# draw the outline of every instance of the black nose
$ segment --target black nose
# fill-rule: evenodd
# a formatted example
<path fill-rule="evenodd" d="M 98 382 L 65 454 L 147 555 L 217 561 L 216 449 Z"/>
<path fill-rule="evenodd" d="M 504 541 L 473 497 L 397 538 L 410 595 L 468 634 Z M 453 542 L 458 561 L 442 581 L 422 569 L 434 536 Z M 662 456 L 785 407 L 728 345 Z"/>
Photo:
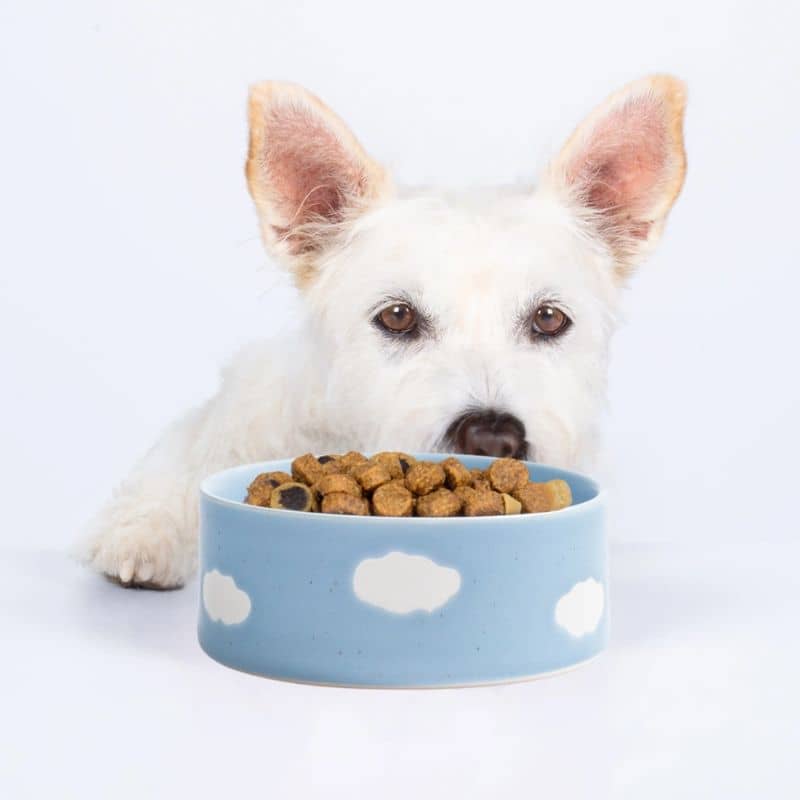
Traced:
<path fill-rule="evenodd" d="M 512 414 L 490 410 L 468 412 L 455 420 L 449 427 L 445 436 L 445 443 L 454 450 L 466 454 L 483 455 L 499 457 L 527 458 L 529 444 L 525 439 L 525 429 L 523 423 Z"/>

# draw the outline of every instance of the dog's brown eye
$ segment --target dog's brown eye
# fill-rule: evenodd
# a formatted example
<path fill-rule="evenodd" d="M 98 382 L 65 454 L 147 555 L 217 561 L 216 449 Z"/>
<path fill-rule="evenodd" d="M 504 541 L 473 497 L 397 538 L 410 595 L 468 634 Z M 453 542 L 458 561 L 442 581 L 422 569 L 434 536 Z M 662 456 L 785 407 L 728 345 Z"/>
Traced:
<path fill-rule="evenodd" d="M 542 304 L 535 310 L 532 321 L 532 333 L 535 335 L 541 335 L 549 337 L 557 336 L 569 327 L 571 321 L 564 312 L 554 306 L 547 304 Z"/>
<path fill-rule="evenodd" d="M 398 334 L 408 333 L 414 330 L 417 322 L 417 318 L 416 313 L 412 307 L 403 303 L 395 303 L 385 308 L 377 315 L 376 320 L 382 328 L 391 333 Z"/>

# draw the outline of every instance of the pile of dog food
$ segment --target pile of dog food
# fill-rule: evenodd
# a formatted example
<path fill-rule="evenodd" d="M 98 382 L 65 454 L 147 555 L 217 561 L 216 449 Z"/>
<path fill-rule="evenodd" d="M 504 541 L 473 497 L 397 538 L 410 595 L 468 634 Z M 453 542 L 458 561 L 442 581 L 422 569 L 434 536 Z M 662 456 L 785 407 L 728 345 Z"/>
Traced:
<path fill-rule="evenodd" d="M 522 462 L 508 458 L 496 459 L 486 470 L 470 469 L 453 456 L 438 463 L 418 460 L 401 452 L 382 452 L 369 457 L 357 452 L 350 452 L 344 455 L 302 455 L 292 462 L 291 475 L 283 471 L 263 473 L 257 476 L 248 488 L 245 502 L 252 505 L 288 510 L 337 514 L 400 517 L 416 516 L 421 517 L 482 516 L 554 511 L 572 504 L 570 485 L 559 479 L 539 483 L 530 481 L 528 471 Z"/>

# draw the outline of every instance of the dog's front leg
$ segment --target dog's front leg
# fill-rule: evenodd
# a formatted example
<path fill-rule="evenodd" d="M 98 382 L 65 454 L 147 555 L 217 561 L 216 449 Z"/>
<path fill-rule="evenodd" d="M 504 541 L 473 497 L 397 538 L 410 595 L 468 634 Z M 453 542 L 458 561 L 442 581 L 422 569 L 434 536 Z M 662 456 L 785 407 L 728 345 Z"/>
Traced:
<path fill-rule="evenodd" d="M 206 404 L 171 426 L 156 445 L 140 462 L 93 521 L 88 536 L 81 545 L 79 555 L 90 566 L 127 586 L 170 588 L 182 586 L 195 570 L 197 560 L 199 485 L 212 472 L 238 464 L 277 456 L 288 452 L 289 443 L 282 438 L 275 388 L 271 392 L 273 405 L 268 404 L 269 394 L 262 394 L 252 383 L 253 365 L 241 362 L 229 370 L 220 393 Z"/>
<path fill-rule="evenodd" d="M 213 418 L 218 397 L 205 407 L 196 410 L 170 427 L 156 445 L 136 466 L 130 475 L 115 491 L 113 496 L 91 523 L 89 535 L 81 547 L 80 555 L 90 566 L 127 586 L 150 586 L 158 588 L 173 588 L 183 585 L 195 567 L 197 551 L 197 487 L 212 466 L 199 450 L 196 438 Z"/>

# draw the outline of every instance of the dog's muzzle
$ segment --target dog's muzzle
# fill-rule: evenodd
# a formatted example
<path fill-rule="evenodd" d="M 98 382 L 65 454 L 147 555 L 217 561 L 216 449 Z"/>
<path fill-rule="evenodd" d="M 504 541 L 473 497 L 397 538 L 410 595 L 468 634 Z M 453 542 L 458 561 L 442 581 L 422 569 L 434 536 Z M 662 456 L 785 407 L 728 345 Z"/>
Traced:
<path fill-rule="evenodd" d="M 497 457 L 511 457 L 525 460 L 528 456 L 530 446 L 525 437 L 525 426 L 515 415 L 490 409 L 468 411 L 453 421 L 448 428 L 443 438 L 443 443 L 446 449 L 459 453 Z"/>

